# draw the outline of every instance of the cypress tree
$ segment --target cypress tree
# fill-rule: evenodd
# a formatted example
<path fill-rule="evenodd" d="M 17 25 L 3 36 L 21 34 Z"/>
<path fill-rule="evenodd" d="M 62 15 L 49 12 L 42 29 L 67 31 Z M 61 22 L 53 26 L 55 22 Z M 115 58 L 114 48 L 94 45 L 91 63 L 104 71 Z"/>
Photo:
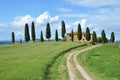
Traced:
<path fill-rule="evenodd" d="M 58 41 L 58 31 L 56 29 L 55 34 L 55 40 Z"/>
<path fill-rule="evenodd" d="M 107 41 L 106 36 L 106 35 L 104 30 L 102 30 L 101 36 L 103 44 L 104 43 L 106 43 L 106 39 Z"/>
<path fill-rule="evenodd" d="M 78 24 L 78 35 L 77 33 L 78 40 L 81 40 L 82 38 L 82 33 L 81 26 L 82 25 Z"/>
<path fill-rule="evenodd" d="M 13 31 L 12 34 L 12 43 L 15 43 L 15 35 Z"/>
<path fill-rule="evenodd" d="M 62 24 L 61 22 L 62 28 L 62 36 L 64 40 L 65 37 L 66 30 L 65 26 L 65 23 L 62 19 Z"/>
<path fill-rule="evenodd" d="M 91 39 L 90 32 L 89 28 L 87 26 L 86 31 L 86 40 L 89 41 Z"/>
<path fill-rule="evenodd" d="M 111 34 L 111 39 L 110 39 L 113 44 L 115 40 L 115 36 L 113 31 Z"/>
<path fill-rule="evenodd" d="M 95 42 L 97 42 L 97 36 L 95 31 L 93 31 L 92 41 Z"/>
<path fill-rule="evenodd" d="M 96 33 L 97 32 L 93 31 L 92 40 L 92 44 L 96 44 L 94 43 L 97 42 L 97 38 Z"/>
<path fill-rule="evenodd" d="M 35 40 L 35 36 L 36 38 L 35 33 L 35 29 L 34 22 L 32 22 L 31 27 L 31 32 L 32 40 L 34 43 Z"/>
<path fill-rule="evenodd" d="M 72 28 L 71 35 L 71 40 L 74 41 L 74 37 L 73 30 Z"/>
<path fill-rule="evenodd" d="M 41 30 L 40 41 L 43 42 L 44 42 L 43 33 Z"/>
<path fill-rule="evenodd" d="M 47 23 L 46 28 L 46 38 L 49 40 L 51 38 L 51 34 L 50 25 L 51 24 Z"/>
<path fill-rule="evenodd" d="M 28 42 L 30 39 L 29 31 L 29 27 L 27 23 L 25 25 L 25 35 L 24 33 L 25 37 L 25 41 Z"/>

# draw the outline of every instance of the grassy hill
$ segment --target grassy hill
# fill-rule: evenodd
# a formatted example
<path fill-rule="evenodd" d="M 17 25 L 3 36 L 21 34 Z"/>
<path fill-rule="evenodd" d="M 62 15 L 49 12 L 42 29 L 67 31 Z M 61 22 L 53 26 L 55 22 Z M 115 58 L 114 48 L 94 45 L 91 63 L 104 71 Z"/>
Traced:
<path fill-rule="evenodd" d="M 120 80 L 120 44 L 106 44 L 104 45 L 103 45 L 100 47 L 90 50 L 79 55 L 78 58 L 81 65 L 88 71 L 89 75 L 91 75 L 94 80 Z"/>
<path fill-rule="evenodd" d="M 45 80 L 45 75 L 47 72 L 46 70 L 51 63 L 54 62 L 54 59 L 61 54 L 66 50 L 68 50 L 73 47 L 81 45 L 79 43 L 69 42 L 45 42 L 43 43 L 33 43 L 25 44 L 19 45 L 21 44 L 17 44 L 10 46 L 0 46 L 0 80 Z"/>

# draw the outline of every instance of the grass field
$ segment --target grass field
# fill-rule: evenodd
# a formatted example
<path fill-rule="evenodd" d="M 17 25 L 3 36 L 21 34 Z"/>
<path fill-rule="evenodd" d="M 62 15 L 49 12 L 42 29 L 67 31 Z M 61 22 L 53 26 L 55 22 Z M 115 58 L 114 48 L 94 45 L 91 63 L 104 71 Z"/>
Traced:
<path fill-rule="evenodd" d="M 70 49 L 68 48 L 74 47 L 80 45 L 79 43 L 69 42 L 45 42 L 43 43 L 32 43 L 20 45 L 20 44 L 9 46 L 0 46 L 0 80 L 46 80 L 44 79 L 45 77 L 46 69 L 50 63 L 54 60 L 55 57 L 65 50 Z"/>
<path fill-rule="evenodd" d="M 103 45 L 100 47 L 87 51 L 83 53 L 78 56 L 78 59 L 80 63 L 85 69 L 93 79 L 94 80 L 120 80 L 120 44 L 106 44 L 104 45 Z"/>

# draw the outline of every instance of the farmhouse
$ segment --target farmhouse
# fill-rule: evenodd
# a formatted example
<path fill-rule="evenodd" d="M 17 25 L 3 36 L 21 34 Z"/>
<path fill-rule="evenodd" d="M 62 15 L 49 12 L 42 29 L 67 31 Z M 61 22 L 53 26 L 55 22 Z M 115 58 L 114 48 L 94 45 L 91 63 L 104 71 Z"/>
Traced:
<path fill-rule="evenodd" d="M 82 39 L 79 41 L 84 42 L 88 42 L 92 41 L 92 33 L 91 36 L 91 40 L 89 41 L 86 40 L 86 32 L 82 32 Z M 79 42 L 78 38 L 77 37 L 77 32 L 73 32 L 74 39 L 72 40 L 75 42 Z M 71 41 L 71 33 L 67 33 L 66 37 L 66 41 Z"/>

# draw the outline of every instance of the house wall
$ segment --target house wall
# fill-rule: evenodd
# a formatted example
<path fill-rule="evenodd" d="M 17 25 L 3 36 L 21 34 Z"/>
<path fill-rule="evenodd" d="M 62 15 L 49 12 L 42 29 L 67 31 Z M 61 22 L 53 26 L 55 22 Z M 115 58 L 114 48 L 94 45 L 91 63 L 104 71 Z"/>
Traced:
<path fill-rule="evenodd" d="M 89 41 L 87 41 L 85 35 L 87 34 L 83 33 L 82 36 L 82 40 L 81 38 L 80 42 L 87 42 Z M 78 34 L 74 33 L 74 40 L 75 42 L 79 42 L 78 37 L 77 39 L 77 35 Z M 66 39 L 66 41 L 71 41 L 71 37 L 70 34 L 67 34 Z M 91 35 L 91 40 L 89 42 L 91 41 L 92 41 L 92 33 Z"/>

